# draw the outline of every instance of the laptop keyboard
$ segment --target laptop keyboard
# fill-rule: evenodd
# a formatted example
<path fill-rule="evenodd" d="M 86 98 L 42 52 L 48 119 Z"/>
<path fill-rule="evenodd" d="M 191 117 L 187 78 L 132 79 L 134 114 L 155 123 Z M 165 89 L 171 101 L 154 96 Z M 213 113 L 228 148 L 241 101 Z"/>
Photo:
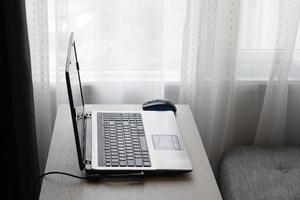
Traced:
<path fill-rule="evenodd" d="M 141 113 L 98 113 L 102 115 L 102 120 L 104 141 L 104 158 L 106 167 L 151 167 L 148 148 L 143 125 Z"/>

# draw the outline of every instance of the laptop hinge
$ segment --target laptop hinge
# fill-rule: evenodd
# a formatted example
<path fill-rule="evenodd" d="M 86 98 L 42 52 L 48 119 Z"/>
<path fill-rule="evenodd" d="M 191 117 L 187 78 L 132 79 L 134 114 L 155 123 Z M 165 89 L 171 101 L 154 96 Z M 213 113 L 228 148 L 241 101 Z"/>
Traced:
<path fill-rule="evenodd" d="M 92 116 L 92 112 L 91 111 L 87 111 L 86 113 L 85 111 L 85 118 L 91 118 Z"/>
<path fill-rule="evenodd" d="M 91 125 L 92 112 L 90 111 L 88 111 L 84 113 L 85 123 L 85 145 L 84 158 L 84 162 L 86 169 L 89 169 L 91 166 L 91 133 L 92 135 L 91 131 L 92 123 Z"/>
<path fill-rule="evenodd" d="M 85 164 L 91 164 L 91 161 L 89 160 L 85 160 Z"/>

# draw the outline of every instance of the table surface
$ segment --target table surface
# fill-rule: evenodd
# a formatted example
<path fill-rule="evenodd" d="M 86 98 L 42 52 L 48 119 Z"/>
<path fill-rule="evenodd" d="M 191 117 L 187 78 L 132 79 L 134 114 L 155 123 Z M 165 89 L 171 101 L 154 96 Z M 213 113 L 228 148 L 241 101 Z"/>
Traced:
<path fill-rule="evenodd" d="M 65 199 L 76 200 L 83 199 L 96 200 L 124 200 L 131 199 L 152 200 L 161 199 L 165 200 L 169 199 L 206 200 L 220 200 L 222 199 L 200 137 L 192 113 L 187 105 L 176 105 L 178 109 L 176 119 L 191 160 L 193 168 L 192 172 L 187 174 L 174 176 L 163 176 L 132 178 L 106 178 L 102 180 L 94 182 L 88 182 L 61 175 L 50 175 L 44 178 L 42 185 L 40 196 L 41 200 Z M 79 169 L 72 126 L 70 110 L 68 105 L 61 105 L 58 109 L 45 172 L 54 171 L 62 171 L 78 175 L 83 175 Z M 87 110 L 141 110 L 141 105 L 87 105 Z"/>

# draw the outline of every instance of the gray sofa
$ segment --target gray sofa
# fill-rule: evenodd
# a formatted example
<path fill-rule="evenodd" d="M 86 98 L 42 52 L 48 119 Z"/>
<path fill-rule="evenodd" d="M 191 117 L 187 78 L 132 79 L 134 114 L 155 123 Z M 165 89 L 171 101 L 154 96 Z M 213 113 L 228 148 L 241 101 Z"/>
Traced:
<path fill-rule="evenodd" d="M 219 179 L 220 189 L 224 200 L 300 200 L 300 146 L 295 147 L 270 148 L 250 147 L 242 147 L 236 148 L 226 153 L 223 158 L 220 167 L 220 174 Z"/>

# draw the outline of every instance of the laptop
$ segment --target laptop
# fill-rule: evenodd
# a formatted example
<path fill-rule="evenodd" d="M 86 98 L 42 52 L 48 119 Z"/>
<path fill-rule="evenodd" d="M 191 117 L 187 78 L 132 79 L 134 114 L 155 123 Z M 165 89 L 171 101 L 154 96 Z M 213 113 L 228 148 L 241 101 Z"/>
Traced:
<path fill-rule="evenodd" d="M 192 171 L 192 167 L 185 144 L 178 128 L 175 116 L 172 111 L 138 111 L 134 110 L 122 111 L 100 110 L 86 110 L 83 94 L 83 89 L 80 77 L 80 71 L 73 33 L 70 34 L 65 71 L 66 81 L 73 126 L 78 158 L 79 168 L 87 174 L 128 174 L 165 173 L 172 172 L 179 173 Z"/>

